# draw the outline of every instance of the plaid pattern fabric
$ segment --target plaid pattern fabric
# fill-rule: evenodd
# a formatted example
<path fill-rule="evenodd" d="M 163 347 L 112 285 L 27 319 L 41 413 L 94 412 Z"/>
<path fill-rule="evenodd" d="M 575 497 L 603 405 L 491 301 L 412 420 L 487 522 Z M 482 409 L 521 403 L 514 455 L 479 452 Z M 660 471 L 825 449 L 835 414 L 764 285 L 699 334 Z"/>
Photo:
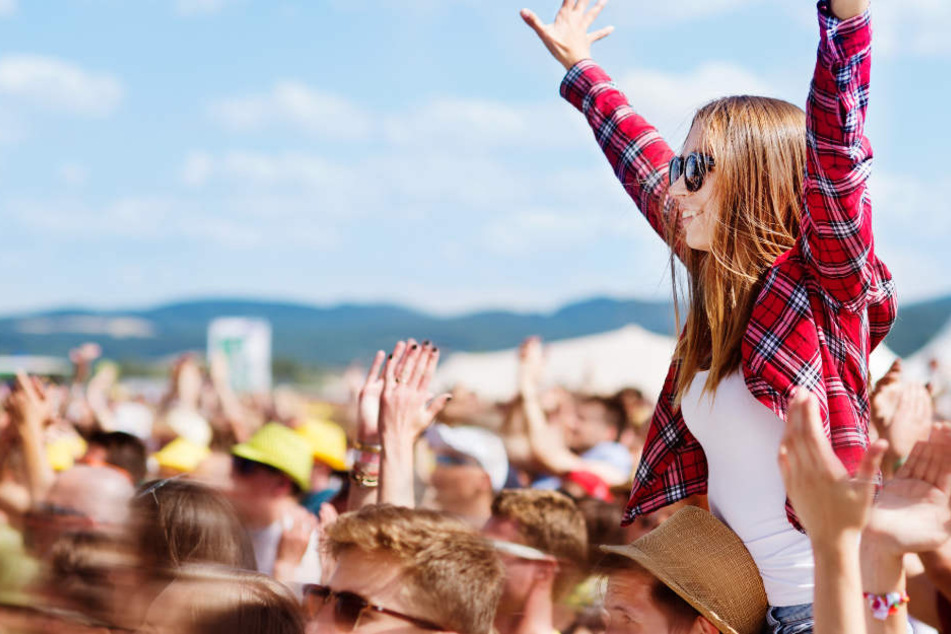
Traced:
<path fill-rule="evenodd" d="M 826 431 L 837 455 L 852 474 L 867 449 L 870 410 L 867 381 L 869 353 L 882 341 L 895 319 L 897 306 L 891 274 L 874 254 L 871 224 L 871 207 L 866 185 L 873 153 L 863 131 L 868 97 L 871 33 L 868 13 L 841 22 L 831 14 L 827 2 L 818 3 L 821 35 L 815 71 L 807 106 L 807 171 L 800 241 L 769 268 L 745 333 L 742 349 L 744 379 L 753 396 L 784 420 L 793 388 L 807 389 L 818 398 Z M 672 211 L 667 194 L 667 165 L 674 153 L 654 128 L 635 112 L 607 74 L 590 59 L 571 68 L 561 86 L 561 95 L 585 114 L 596 138 L 622 184 L 657 233 L 664 238 L 665 216 Z M 679 364 L 673 360 L 653 418 L 625 514 L 625 522 L 692 495 L 706 493 L 707 462 L 700 444 L 690 433 L 674 400 Z M 800 527 L 787 501 L 787 514 L 793 526 Z"/>

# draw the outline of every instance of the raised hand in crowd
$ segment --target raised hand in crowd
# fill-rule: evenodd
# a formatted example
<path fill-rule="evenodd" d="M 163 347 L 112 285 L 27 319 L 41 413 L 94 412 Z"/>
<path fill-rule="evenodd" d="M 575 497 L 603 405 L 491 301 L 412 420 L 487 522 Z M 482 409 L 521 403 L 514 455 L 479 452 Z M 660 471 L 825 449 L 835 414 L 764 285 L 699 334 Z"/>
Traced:
<path fill-rule="evenodd" d="M 392 358 L 384 370 L 384 383 L 380 406 L 380 417 L 379 421 L 382 450 L 380 478 L 380 502 L 410 507 L 414 507 L 413 484 L 413 461 L 415 442 L 423 431 L 432 423 L 451 397 L 447 392 L 435 397 L 429 390 L 439 358 L 439 350 L 427 341 L 421 345 L 413 343 L 406 348 L 402 359 L 397 364 Z"/>
<path fill-rule="evenodd" d="M 284 525 L 277 551 L 273 573 L 274 579 L 289 584 L 295 580 L 295 571 L 301 563 L 312 540 L 312 536 L 318 527 L 318 518 L 302 507 L 296 506 L 290 509 L 283 519 Z"/>
<path fill-rule="evenodd" d="M 917 442 L 928 438 L 930 433 L 934 416 L 934 408 L 931 392 L 924 385 L 908 382 L 903 379 L 901 359 L 897 359 L 892 365 L 889 370 L 876 384 L 871 395 L 871 422 L 879 437 L 885 439 L 889 446 L 883 462 L 883 471 L 886 477 L 893 475 L 902 461 L 906 459 Z"/>
<path fill-rule="evenodd" d="M 787 493 L 799 519 L 812 541 L 815 560 L 815 599 L 813 607 L 816 634 L 856 634 L 866 631 L 858 548 L 859 538 L 869 518 L 875 490 L 875 477 L 887 446 L 885 441 L 879 441 L 871 446 L 853 479 L 835 455 L 823 429 L 817 402 L 806 390 L 799 390 L 791 399 L 787 416 L 786 429 L 779 451 L 779 463 Z"/>
<path fill-rule="evenodd" d="M 16 381 L 16 388 L 8 397 L 7 408 L 12 422 L 21 437 L 26 467 L 28 490 L 34 503 L 41 499 L 52 482 L 53 476 L 52 470 L 46 458 L 44 444 L 44 428 L 52 420 L 53 408 L 44 386 L 40 380 L 18 371 Z"/>
<path fill-rule="evenodd" d="M 591 44 L 613 33 L 614 27 L 610 26 L 589 32 L 592 25 L 606 4 L 607 0 L 599 0 L 589 8 L 590 0 L 564 0 L 552 23 L 546 25 L 532 10 L 526 9 L 521 10 L 521 17 L 537 34 L 554 58 L 568 70 L 580 61 L 591 57 Z"/>

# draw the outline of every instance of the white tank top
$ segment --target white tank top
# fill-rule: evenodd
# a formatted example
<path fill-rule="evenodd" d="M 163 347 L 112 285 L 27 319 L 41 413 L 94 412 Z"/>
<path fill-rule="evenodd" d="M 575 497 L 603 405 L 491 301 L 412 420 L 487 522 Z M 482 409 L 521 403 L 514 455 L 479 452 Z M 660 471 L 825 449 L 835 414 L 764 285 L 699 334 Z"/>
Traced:
<path fill-rule="evenodd" d="M 777 461 L 778 450 L 784 429 L 783 421 L 751 395 L 741 373 L 737 371 L 720 382 L 715 394 L 701 394 L 709 372 L 699 371 L 681 401 L 683 418 L 689 430 L 702 446 L 708 462 L 708 499 L 712 513 L 731 528 L 742 540 L 751 554 L 761 574 L 770 605 L 785 606 L 813 603 L 814 575 L 813 555 L 808 537 L 794 529 L 787 519 L 785 508 L 786 494 Z"/>

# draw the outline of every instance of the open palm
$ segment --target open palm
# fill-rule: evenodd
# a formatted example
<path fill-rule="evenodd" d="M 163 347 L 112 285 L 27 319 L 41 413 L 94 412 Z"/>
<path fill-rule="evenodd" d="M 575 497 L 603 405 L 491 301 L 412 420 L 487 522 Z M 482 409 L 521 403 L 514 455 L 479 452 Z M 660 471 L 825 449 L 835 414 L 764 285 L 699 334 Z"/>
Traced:
<path fill-rule="evenodd" d="M 522 18 L 536 33 L 550 52 L 565 68 L 569 69 L 582 60 L 589 58 L 592 43 L 605 37 L 613 31 L 613 27 L 607 27 L 588 33 L 589 29 L 605 5 L 607 0 L 599 0 L 588 10 L 589 0 L 563 0 L 562 5 L 551 24 L 546 24 L 533 12 L 527 9 L 521 11 Z"/>

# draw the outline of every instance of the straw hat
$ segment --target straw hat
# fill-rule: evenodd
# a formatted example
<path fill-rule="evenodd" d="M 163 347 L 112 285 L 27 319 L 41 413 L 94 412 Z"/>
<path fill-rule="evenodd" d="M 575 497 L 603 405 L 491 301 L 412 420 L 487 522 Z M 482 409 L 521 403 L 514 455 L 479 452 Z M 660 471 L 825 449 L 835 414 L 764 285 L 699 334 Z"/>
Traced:
<path fill-rule="evenodd" d="M 729 634 L 760 634 L 765 624 L 768 601 L 759 572 L 751 556 L 738 536 L 711 514 L 697 507 L 687 506 L 676 513 L 651 532 L 626 546 L 601 546 L 602 550 L 632 559 L 681 597 L 722 632 Z"/>

